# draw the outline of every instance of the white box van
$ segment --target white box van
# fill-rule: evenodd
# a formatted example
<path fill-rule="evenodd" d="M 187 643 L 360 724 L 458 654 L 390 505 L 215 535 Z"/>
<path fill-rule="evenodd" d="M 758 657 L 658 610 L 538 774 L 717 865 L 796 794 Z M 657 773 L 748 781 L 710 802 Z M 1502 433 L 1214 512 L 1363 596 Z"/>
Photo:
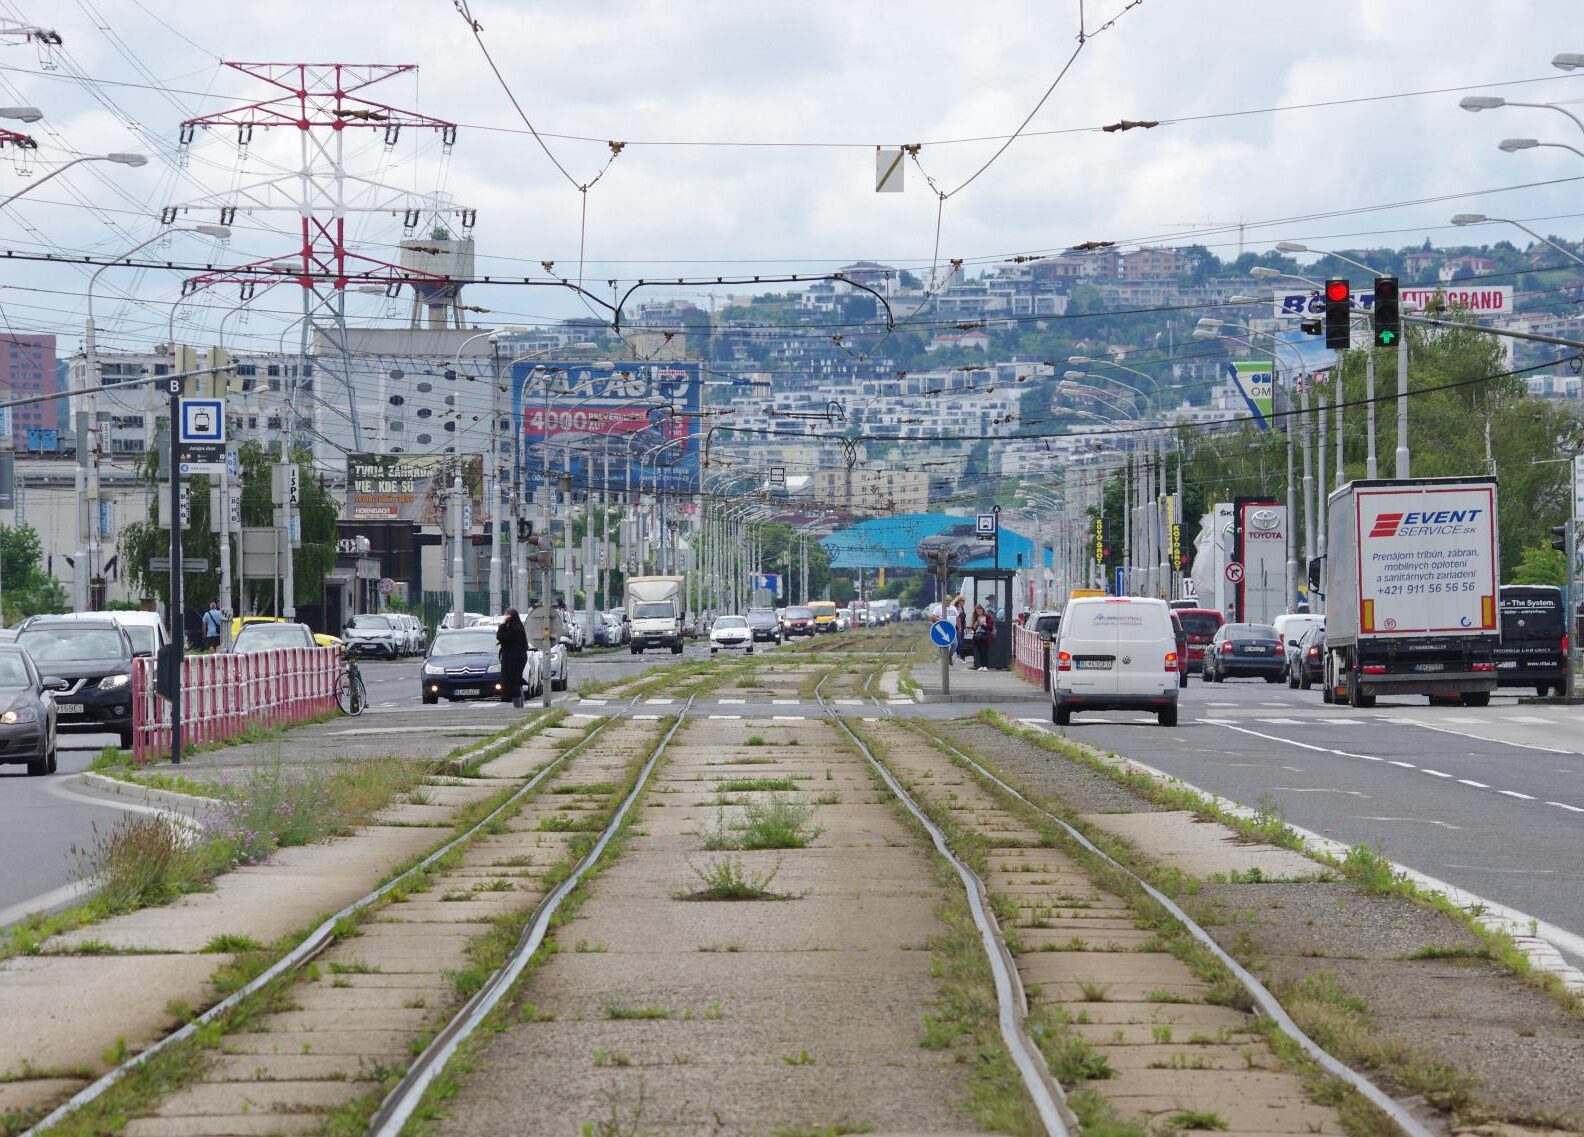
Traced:
<path fill-rule="evenodd" d="M 1087 597 L 1070 599 L 1061 618 L 1052 671 L 1052 718 L 1057 725 L 1067 725 L 1076 710 L 1144 710 L 1156 712 L 1161 726 L 1177 725 L 1179 681 L 1177 643 L 1165 600 L 1137 597 Z"/>

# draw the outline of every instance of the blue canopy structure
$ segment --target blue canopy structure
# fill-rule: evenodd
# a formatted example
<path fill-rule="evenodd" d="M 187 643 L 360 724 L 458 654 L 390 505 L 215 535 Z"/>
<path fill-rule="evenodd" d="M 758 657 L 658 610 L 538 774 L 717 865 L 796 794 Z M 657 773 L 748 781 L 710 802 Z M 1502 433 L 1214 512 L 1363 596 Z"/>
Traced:
<path fill-rule="evenodd" d="M 994 566 L 992 542 L 979 542 L 974 535 L 975 517 L 936 513 L 915 513 L 871 519 L 838 531 L 821 540 L 833 569 L 923 569 L 934 567 L 919 556 L 919 543 L 929 537 L 951 545 L 965 553 L 979 553 L 971 559 L 957 559 L 952 562 L 953 571 L 965 568 L 990 568 Z M 1021 567 L 1033 567 L 1034 541 L 1003 526 L 1000 535 L 1000 568 L 1009 569 Z"/>

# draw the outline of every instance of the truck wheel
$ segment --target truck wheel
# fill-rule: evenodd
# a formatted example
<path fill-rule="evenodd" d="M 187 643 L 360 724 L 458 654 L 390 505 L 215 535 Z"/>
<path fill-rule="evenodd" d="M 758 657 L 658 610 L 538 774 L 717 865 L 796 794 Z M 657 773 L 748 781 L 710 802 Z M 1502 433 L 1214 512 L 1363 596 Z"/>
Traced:
<path fill-rule="evenodd" d="M 1375 705 L 1376 697 L 1372 694 L 1366 694 L 1362 692 L 1361 687 L 1357 673 L 1350 673 L 1348 679 L 1348 701 L 1350 706 L 1359 709 L 1367 709 Z"/>
<path fill-rule="evenodd" d="M 1289 670 L 1287 681 L 1289 689 L 1298 689 L 1300 686 L 1300 681 L 1297 675 Z"/>
<path fill-rule="evenodd" d="M 1485 707 L 1489 705 L 1491 696 L 1489 692 L 1466 692 L 1461 694 L 1460 699 L 1462 705 L 1468 707 Z"/>

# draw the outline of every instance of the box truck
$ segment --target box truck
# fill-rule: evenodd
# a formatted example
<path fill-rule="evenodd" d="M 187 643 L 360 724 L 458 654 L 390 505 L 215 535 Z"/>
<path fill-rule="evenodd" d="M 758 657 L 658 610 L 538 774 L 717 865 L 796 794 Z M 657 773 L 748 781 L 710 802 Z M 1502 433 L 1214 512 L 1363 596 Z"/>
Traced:
<path fill-rule="evenodd" d="M 1486 706 L 1497 684 L 1496 649 L 1500 640 L 1497 487 L 1494 477 L 1360 480 L 1338 489 L 1329 498 L 1328 548 L 1324 574 L 1326 609 L 1324 700 L 1368 708 L 1380 694 L 1425 694 L 1434 702 Z"/>
<path fill-rule="evenodd" d="M 628 577 L 625 585 L 624 602 L 629 624 L 629 646 L 632 654 L 640 654 L 648 647 L 669 647 L 673 655 L 683 651 L 684 605 L 683 595 L 684 578 L 680 576 Z"/>

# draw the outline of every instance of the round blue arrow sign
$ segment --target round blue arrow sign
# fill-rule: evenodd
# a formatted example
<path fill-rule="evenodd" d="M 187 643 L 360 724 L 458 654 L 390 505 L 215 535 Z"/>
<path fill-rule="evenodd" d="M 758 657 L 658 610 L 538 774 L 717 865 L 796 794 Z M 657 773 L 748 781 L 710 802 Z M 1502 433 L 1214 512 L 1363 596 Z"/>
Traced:
<path fill-rule="evenodd" d="M 951 621 L 945 620 L 938 620 L 933 623 L 930 630 L 930 638 L 937 647 L 948 648 L 954 645 L 957 639 L 957 632 L 955 624 Z"/>

